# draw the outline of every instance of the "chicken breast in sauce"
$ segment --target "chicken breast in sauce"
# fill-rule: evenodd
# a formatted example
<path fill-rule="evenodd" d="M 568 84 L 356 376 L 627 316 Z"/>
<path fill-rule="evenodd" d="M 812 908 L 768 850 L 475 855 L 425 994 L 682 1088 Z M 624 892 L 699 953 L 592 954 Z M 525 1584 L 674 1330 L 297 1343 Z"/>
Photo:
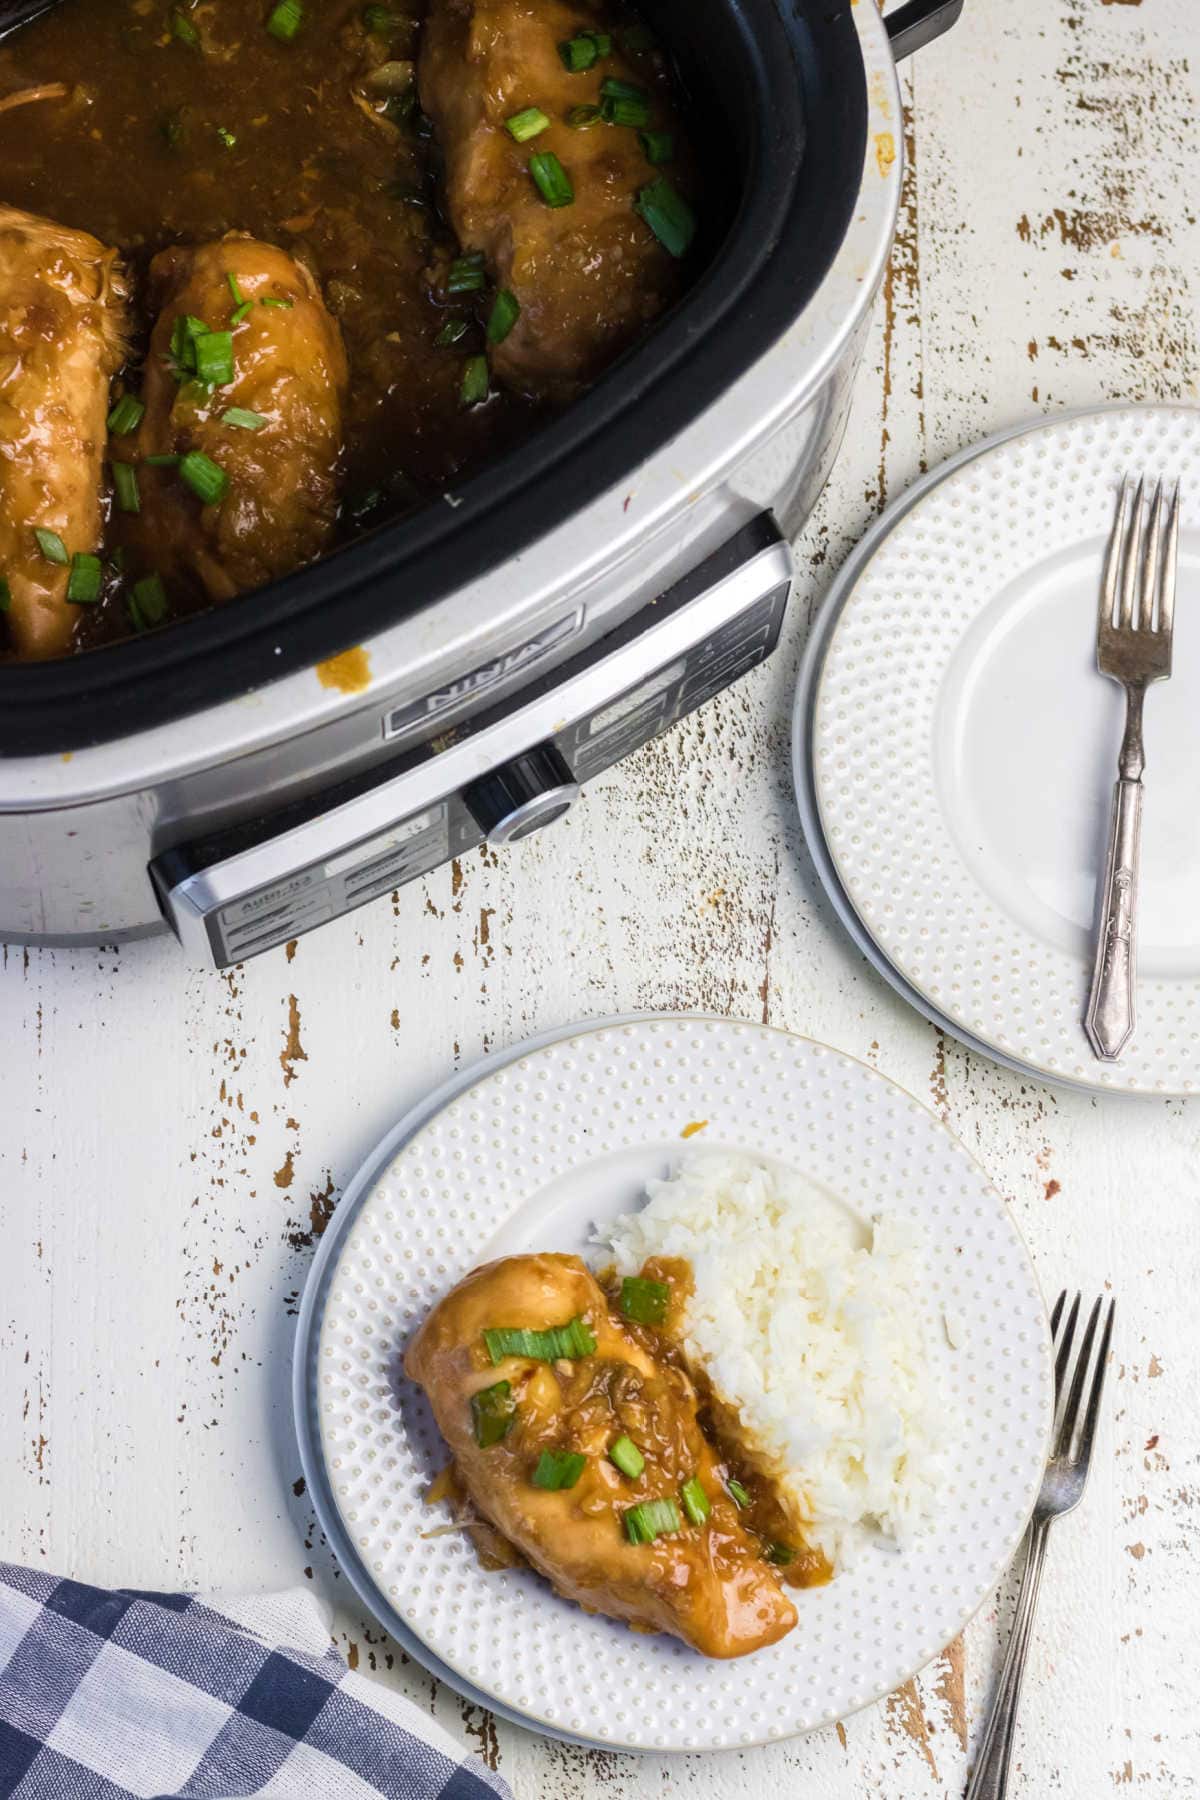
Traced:
<path fill-rule="evenodd" d="M 340 334 L 308 269 L 280 249 L 246 236 L 234 235 L 200 246 L 163 251 L 150 266 L 152 297 L 157 310 L 142 394 L 146 411 L 131 453 L 139 477 L 145 561 L 168 580 L 173 570 L 195 576 L 214 601 L 251 590 L 308 562 L 324 549 L 336 521 L 346 363 Z M 218 497 L 206 501 L 174 466 L 157 466 L 146 459 L 194 454 L 204 459 L 198 468 Z M 196 324 L 213 334 L 231 334 L 230 365 L 196 350 Z"/>
<path fill-rule="evenodd" d="M 795 1626 L 796 1611 L 726 1493 L 718 1458 L 699 1427 L 695 1393 L 682 1369 L 658 1361 L 611 1312 L 596 1281 L 577 1257 L 545 1254 L 509 1258 L 474 1271 L 433 1310 L 407 1352 L 405 1372 L 424 1388 L 472 1503 L 567 1599 L 639 1627 L 670 1632 L 711 1657 L 738 1657 L 775 1642 Z M 570 1356 L 492 1355 L 505 1344 L 483 1334 L 508 1327 L 539 1333 L 565 1327 Z M 525 1350 L 555 1347 L 526 1338 L 514 1340 Z M 647 1542 L 640 1525 L 660 1528 Z"/>
<path fill-rule="evenodd" d="M 92 236 L 0 204 L 0 602 L 9 645 L 22 657 L 47 658 L 68 650 L 79 612 L 67 596 L 72 569 L 60 557 L 95 556 L 102 542 L 101 487 L 110 382 L 125 353 L 125 293 L 115 252 Z"/>
<path fill-rule="evenodd" d="M 638 193 L 662 172 L 648 161 L 643 133 L 630 126 L 597 121 L 574 130 L 566 118 L 581 106 L 598 112 L 605 83 L 629 84 L 646 98 L 647 122 L 679 142 L 665 80 L 635 69 L 614 44 L 584 72 L 566 69 L 558 46 L 600 30 L 602 19 L 578 0 L 432 0 L 419 60 L 420 97 L 445 157 L 445 208 L 464 251 L 483 251 L 497 287 L 511 291 L 521 310 L 513 327 L 492 352 L 492 368 L 503 383 L 533 397 L 569 400 L 671 303 L 680 289 L 679 266 L 634 207 Z M 558 158 L 574 196 L 567 204 L 548 204 L 531 175 L 531 158 L 549 153 Z M 532 108 L 544 113 L 550 124 L 523 142 L 515 141 L 505 122 Z"/>

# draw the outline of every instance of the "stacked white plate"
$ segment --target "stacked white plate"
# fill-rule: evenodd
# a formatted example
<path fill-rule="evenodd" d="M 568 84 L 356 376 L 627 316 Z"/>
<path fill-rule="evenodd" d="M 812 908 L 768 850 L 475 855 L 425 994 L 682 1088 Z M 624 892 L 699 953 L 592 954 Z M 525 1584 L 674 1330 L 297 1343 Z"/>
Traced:
<path fill-rule="evenodd" d="M 1067 414 L 992 437 L 921 478 L 873 527 L 839 574 L 818 615 L 801 670 L 793 726 L 794 775 L 804 830 L 818 873 L 842 922 L 875 968 L 920 1012 L 977 1051 L 1037 1077 L 1101 1091 L 1187 1095 L 1200 1088 L 1200 606 L 1200 410 L 1146 405 Z M 1125 475 L 1181 483 L 1181 524 L 1173 676 L 1148 694 L 1136 1034 L 1117 1063 L 1097 1061 L 1081 1026 L 1091 971 L 1093 914 L 1123 716 L 1122 692 L 1095 671 L 1095 635 L 1100 576 L 1119 486 Z"/>

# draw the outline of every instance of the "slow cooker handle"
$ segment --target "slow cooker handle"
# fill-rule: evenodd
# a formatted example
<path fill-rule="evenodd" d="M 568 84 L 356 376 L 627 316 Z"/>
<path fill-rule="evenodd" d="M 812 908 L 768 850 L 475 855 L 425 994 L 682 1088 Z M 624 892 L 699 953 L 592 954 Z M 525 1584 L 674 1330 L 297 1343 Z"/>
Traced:
<path fill-rule="evenodd" d="M 964 0 L 909 0 L 885 20 L 895 60 L 900 61 L 946 32 L 959 19 Z"/>

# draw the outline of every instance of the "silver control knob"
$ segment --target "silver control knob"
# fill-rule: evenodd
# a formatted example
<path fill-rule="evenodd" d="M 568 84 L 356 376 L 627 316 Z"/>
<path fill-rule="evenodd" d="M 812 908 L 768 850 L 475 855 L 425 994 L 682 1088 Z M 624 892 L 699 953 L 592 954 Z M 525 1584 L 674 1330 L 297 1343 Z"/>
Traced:
<path fill-rule="evenodd" d="M 564 815 L 578 797 L 581 790 L 563 756 L 553 744 L 544 744 L 528 750 L 464 788 L 462 798 L 488 840 L 494 844 L 509 844 L 529 835 Z"/>

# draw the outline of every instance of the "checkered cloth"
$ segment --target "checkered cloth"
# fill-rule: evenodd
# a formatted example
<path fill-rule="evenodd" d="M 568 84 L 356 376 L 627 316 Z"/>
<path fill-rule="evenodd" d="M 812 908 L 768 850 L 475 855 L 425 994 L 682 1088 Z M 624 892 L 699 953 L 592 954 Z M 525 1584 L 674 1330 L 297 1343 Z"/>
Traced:
<path fill-rule="evenodd" d="M 103 1590 L 0 1563 L 0 1796 L 5 1800 L 148 1800 L 248 1800 L 494 1800 L 510 1796 L 508 1787 L 410 1703 L 387 1688 L 352 1674 L 331 1647 L 327 1625 L 311 1589 L 246 1599 Z"/>

